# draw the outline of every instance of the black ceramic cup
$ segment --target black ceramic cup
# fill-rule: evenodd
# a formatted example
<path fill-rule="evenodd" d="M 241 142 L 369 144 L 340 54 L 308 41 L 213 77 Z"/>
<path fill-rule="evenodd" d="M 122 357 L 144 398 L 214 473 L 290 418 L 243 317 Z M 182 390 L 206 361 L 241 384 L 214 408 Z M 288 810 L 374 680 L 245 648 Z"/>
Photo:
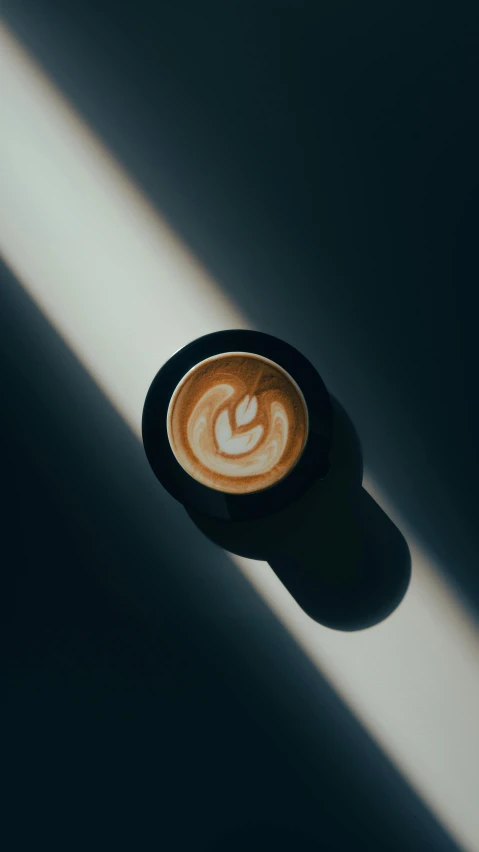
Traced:
<path fill-rule="evenodd" d="M 189 510 L 217 519 L 238 521 L 271 516 L 297 500 L 317 481 L 328 476 L 333 435 L 333 412 L 330 398 L 324 383 L 313 365 L 296 349 L 278 338 L 256 331 L 228 330 L 210 334 L 192 341 L 173 355 L 161 368 L 152 382 L 145 401 L 142 422 L 142 437 L 147 458 L 156 476 L 169 493 Z"/>

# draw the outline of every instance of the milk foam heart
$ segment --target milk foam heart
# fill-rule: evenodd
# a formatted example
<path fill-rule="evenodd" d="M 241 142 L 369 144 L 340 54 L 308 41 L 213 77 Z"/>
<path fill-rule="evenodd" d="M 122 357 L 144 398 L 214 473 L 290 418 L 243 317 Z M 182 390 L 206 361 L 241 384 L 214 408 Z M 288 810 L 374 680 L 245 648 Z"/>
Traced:
<path fill-rule="evenodd" d="M 308 415 L 304 398 L 296 382 L 277 364 L 253 353 L 223 353 L 199 363 L 184 376 L 173 393 L 168 409 L 167 424 L 169 442 L 177 461 L 196 480 L 209 487 L 226 493 L 247 494 L 270 487 L 285 477 L 297 463 L 305 446 L 308 430 Z"/>

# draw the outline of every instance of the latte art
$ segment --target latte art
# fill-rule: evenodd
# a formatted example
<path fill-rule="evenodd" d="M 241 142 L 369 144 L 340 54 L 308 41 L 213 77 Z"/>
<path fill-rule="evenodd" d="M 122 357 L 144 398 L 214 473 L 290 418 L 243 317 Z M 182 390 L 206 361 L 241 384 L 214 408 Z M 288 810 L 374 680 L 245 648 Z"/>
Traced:
<path fill-rule="evenodd" d="M 244 353 L 228 353 L 201 362 L 183 378 L 173 394 L 168 410 L 167 425 L 170 445 L 178 462 L 194 478 L 209 487 L 229 493 L 251 493 L 274 485 L 287 475 L 299 459 L 306 441 L 308 419 L 304 399 L 294 380 L 277 365 L 256 355 Z"/>
<path fill-rule="evenodd" d="M 225 402 L 234 395 L 234 387 L 227 385 L 218 385 L 205 393 L 196 406 L 188 422 L 188 442 L 195 456 L 209 470 L 228 477 L 241 477 L 264 474 L 271 470 L 280 460 L 286 446 L 288 433 L 288 420 L 286 411 L 280 403 L 271 402 L 268 433 L 264 437 L 265 427 L 260 424 L 247 430 L 234 433 L 231 427 L 229 409 L 223 407 Z M 238 404 L 235 412 L 236 424 L 241 425 L 241 416 L 249 404 L 249 396 Z M 253 396 L 251 408 L 257 411 L 257 399 Z"/>

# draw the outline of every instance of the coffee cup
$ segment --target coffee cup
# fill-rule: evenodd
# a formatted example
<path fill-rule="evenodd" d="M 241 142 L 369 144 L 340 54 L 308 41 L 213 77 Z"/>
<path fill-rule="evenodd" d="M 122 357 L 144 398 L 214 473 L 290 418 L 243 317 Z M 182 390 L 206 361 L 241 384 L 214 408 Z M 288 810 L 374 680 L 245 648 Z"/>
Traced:
<path fill-rule="evenodd" d="M 154 473 L 167 490 L 186 507 L 217 518 L 239 520 L 269 515 L 285 507 L 300 497 L 311 484 L 327 475 L 332 438 L 332 408 L 328 392 L 319 374 L 308 360 L 291 345 L 273 336 L 254 331 L 230 330 L 207 335 L 189 343 L 171 357 L 154 378 L 145 401 L 142 424 L 144 448 Z"/>

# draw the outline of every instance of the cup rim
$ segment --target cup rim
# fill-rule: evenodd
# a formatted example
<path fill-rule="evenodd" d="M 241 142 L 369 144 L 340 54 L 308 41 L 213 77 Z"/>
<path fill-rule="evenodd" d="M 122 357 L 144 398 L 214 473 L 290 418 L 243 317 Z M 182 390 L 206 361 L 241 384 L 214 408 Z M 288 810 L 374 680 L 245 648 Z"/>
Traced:
<path fill-rule="evenodd" d="M 156 477 L 171 495 L 186 507 L 217 518 L 240 520 L 268 515 L 280 510 L 297 498 L 316 480 L 324 477 L 329 469 L 329 453 L 332 445 L 333 423 L 333 410 L 327 389 L 317 370 L 299 351 L 284 341 L 262 332 L 233 329 L 211 333 L 195 339 L 174 353 L 160 369 L 152 381 L 144 403 L 142 419 L 142 437 L 146 456 Z M 189 373 L 203 362 L 222 355 L 243 353 L 270 361 L 284 372 L 296 385 L 303 399 L 308 420 L 308 434 L 300 457 L 288 473 L 278 482 L 259 491 L 236 494 L 219 491 L 199 482 L 184 469 L 176 458 L 169 440 L 167 416 L 171 402 Z"/>
<path fill-rule="evenodd" d="M 296 459 L 291 467 L 278 481 L 278 482 L 285 478 L 298 463 L 303 453 L 306 443 L 309 430 L 309 414 L 307 404 L 301 389 L 293 377 L 280 365 L 275 362 L 270 358 L 250 352 L 238 351 L 231 351 L 217 354 L 204 359 L 199 362 L 189 370 L 180 380 L 177 386 L 174 390 L 169 403 L 166 416 L 167 422 L 167 433 L 170 446 L 176 458 L 174 443 L 172 439 L 172 428 L 170 418 L 170 413 L 180 393 L 182 388 L 190 377 L 203 366 L 222 358 L 247 356 L 258 359 L 264 363 L 272 366 L 285 376 L 287 380 L 295 389 L 302 405 L 305 418 L 306 434 L 302 447 Z M 247 493 L 259 493 L 259 491 L 263 491 L 278 483 L 273 483 L 255 491 L 244 492 Z M 228 491 L 223 489 L 215 488 L 223 493 L 238 493 Z"/>

